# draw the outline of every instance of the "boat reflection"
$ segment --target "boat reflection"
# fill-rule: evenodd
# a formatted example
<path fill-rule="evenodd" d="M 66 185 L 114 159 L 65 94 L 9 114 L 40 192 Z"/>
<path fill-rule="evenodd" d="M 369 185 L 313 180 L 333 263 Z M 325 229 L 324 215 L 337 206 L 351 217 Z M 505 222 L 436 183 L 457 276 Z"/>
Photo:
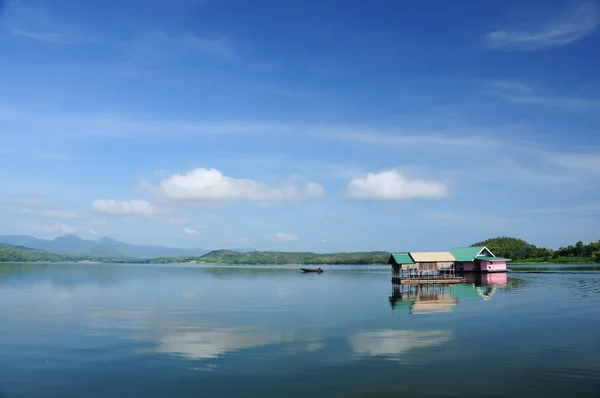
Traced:
<path fill-rule="evenodd" d="M 465 274 L 466 284 L 449 285 L 445 284 L 423 284 L 401 285 L 393 285 L 392 295 L 388 298 L 393 309 L 407 308 L 411 314 L 447 313 L 452 312 L 453 308 L 462 300 L 476 299 L 479 300 L 487 300 L 491 299 L 499 287 L 506 286 L 507 282 L 507 277 L 505 273 L 484 274 Z"/>

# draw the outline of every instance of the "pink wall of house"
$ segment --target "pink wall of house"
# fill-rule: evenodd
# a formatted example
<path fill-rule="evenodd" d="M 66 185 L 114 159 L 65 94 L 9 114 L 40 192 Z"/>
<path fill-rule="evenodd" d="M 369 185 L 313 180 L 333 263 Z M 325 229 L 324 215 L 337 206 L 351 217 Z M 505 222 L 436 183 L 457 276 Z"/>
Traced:
<path fill-rule="evenodd" d="M 492 272 L 499 271 L 504 271 L 507 269 L 506 266 L 506 261 L 486 261 L 482 260 L 481 263 L 481 270 L 484 271 Z"/>
<path fill-rule="evenodd" d="M 462 263 L 464 271 L 474 271 L 493 272 L 497 272 L 506 271 L 506 261 L 481 261 L 480 264 L 481 269 L 477 269 L 477 268 L 474 262 L 468 262 Z"/>

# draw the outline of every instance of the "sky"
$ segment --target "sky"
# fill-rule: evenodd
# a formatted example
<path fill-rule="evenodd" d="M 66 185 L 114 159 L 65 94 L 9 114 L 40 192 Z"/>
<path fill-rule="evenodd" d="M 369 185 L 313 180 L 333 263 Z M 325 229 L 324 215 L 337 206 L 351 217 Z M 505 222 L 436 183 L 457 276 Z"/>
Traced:
<path fill-rule="evenodd" d="M 49 238 L 72 233 L 89 240 L 105 236 L 131 243 L 214 249 L 247 247 L 282 251 L 444 250 L 497 236 L 513 236 L 550 249 L 600 239 L 600 1 L 416 1 L 134 0 L 128 1 L 0 0 L 0 234 L 23 234 Z"/>

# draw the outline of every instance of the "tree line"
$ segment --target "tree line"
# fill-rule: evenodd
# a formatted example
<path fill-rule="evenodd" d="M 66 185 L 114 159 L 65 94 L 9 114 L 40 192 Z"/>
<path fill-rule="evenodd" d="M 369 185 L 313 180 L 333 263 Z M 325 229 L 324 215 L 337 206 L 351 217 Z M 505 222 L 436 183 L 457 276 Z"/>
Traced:
<path fill-rule="evenodd" d="M 574 245 L 571 245 L 554 250 L 542 247 L 538 247 L 521 239 L 509 237 L 498 237 L 475 243 L 471 246 L 485 246 L 492 251 L 494 255 L 509 258 L 512 260 L 527 260 L 548 261 L 567 262 L 571 261 L 576 262 L 595 262 L 600 263 L 600 241 L 584 244 L 581 240 Z"/>

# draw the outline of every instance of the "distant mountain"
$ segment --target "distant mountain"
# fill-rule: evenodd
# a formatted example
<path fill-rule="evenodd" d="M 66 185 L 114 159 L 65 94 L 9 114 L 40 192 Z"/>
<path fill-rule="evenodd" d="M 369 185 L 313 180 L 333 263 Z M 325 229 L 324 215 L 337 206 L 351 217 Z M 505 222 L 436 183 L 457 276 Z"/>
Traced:
<path fill-rule="evenodd" d="M 33 249 L 28 247 L 16 245 L 13 245 L 5 243 L 0 242 L 0 248 L 6 248 L 18 250 L 28 251 L 32 251 L 36 249 Z"/>
<path fill-rule="evenodd" d="M 114 259 L 122 258 L 127 256 L 115 249 L 111 247 L 104 245 L 97 245 L 85 250 L 81 254 L 89 255 L 90 256 L 100 258 L 116 258 Z"/>
<path fill-rule="evenodd" d="M 5 244 L 60 254 L 77 255 L 92 255 L 96 257 L 109 257 L 113 258 L 124 257 L 130 257 L 144 259 L 163 257 L 174 257 L 201 256 L 209 252 L 209 250 L 198 248 L 189 249 L 150 245 L 136 245 L 130 244 L 109 238 L 103 238 L 96 240 L 86 240 L 74 235 L 68 235 L 60 236 L 52 240 L 41 239 L 26 235 L 0 235 L 0 242 Z"/>
<path fill-rule="evenodd" d="M 13 246 L 20 246 L 40 250 L 47 250 L 51 246 L 50 241 L 43 239 L 39 239 L 31 236 L 23 235 L 2 235 L 0 238 L 0 242 Z"/>
<path fill-rule="evenodd" d="M 189 249 L 181 248 L 176 248 L 152 245 L 135 245 L 122 242 L 109 238 L 101 238 L 95 243 L 110 247 L 128 256 L 138 258 L 176 257 L 195 256 L 200 256 L 209 252 L 210 250 L 199 248 L 193 248 Z"/>

